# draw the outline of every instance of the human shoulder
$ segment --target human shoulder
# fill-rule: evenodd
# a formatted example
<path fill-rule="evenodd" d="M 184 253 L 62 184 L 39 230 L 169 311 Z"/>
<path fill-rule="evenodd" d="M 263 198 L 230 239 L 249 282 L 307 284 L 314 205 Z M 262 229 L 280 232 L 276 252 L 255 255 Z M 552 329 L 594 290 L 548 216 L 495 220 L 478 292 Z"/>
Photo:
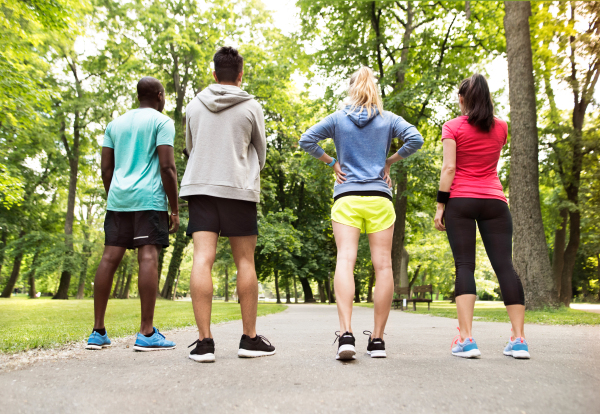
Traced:
<path fill-rule="evenodd" d="M 495 117 L 494 116 L 494 120 L 497 128 L 500 128 L 507 133 L 508 131 L 508 127 L 507 122 L 499 118 Z"/>

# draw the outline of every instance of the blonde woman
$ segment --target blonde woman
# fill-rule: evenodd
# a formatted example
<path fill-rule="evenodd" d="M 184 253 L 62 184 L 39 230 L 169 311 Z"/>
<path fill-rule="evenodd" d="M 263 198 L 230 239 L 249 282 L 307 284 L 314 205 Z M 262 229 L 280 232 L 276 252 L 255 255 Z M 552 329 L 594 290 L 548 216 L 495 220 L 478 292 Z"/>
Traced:
<path fill-rule="evenodd" d="M 355 359 L 355 341 L 351 324 L 352 307 L 355 290 L 353 273 L 357 254 L 360 232 L 368 234 L 376 280 L 374 299 L 374 327 L 369 339 L 367 351 L 371 357 L 386 357 L 383 336 L 393 297 L 393 278 L 391 260 L 391 253 L 395 213 L 392 201 L 391 180 L 389 174 L 391 165 L 411 155 L 421 148 L 423 140 L 416 128 L 397 115 L 384 110 L 374 74 L 370 68 L 362 67 L 350 79 L 348 97 L 343 108 L 327 117 L 302 135 L 300 146 L 308 153 L 332 167 L 336 175 L 334 190 L 334 204 L 332 208 L 332 225 L 338 251 L 334 283 L 340 326 L 340 332 L 336 359 L 342 360 Z M 328 138 L 333 138 L 339 161 L 325 153 L 318 143 Z M 404 144 L 397 153 L 387 158 L 393 138 L 401 138 Z"/>

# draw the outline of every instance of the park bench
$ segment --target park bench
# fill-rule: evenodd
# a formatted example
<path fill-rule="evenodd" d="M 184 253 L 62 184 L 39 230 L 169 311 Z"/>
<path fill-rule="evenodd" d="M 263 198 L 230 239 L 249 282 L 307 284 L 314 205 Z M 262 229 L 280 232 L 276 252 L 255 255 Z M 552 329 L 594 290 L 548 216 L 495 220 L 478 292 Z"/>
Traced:
<path fill-rule="evenodd" d="M 407 304 L 412 301 L 413 305 L 413 310 L 416 311 L 416 302 L 424 303 L 428 303 L 428 310 L 430 310 L 430 303 L 433 301 L 432 296 L 433 290 L 431 285 L 424 285 L 422 286 L 417 286 L 413 287 L 413 293 L 417 296 L 412 298 L 408 297 L 406 300 Z M 398 298 L 393 300 L 392 305 L 394 309 L 401 308 L 399 309 L 404 310 L 403 302 L 404 298 L 399 298 L 403 295 L 410 296 L 410 290 L 408 287 L 404 287 L 397 290 Z M 429 292 L 429 298 L 424 297 Z"/>

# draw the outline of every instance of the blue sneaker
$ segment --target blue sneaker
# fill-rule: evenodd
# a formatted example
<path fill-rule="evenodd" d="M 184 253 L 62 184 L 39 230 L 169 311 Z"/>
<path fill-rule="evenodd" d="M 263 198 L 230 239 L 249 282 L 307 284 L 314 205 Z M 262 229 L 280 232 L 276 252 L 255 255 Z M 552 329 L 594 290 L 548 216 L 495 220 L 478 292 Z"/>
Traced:
<path fill-rule="evenodd" d="M 111 347 L 111 342 L 107 334 L 102 335 L 95 331 L 89 336 L 88 342 L 85 348 L 92 350 L 101 350 L 102 348 Z"/>
<path fill-rule="evenodd" d="M 530 355 L 528 349 L 528 345 L 524 338 L 520 337 L 516 337 L 513 341 L 511 338 L 503 351 L 504 355 L 511 356 L 517 359 L 530 359 Z"/>
<path fill-rule="evenodd" d="M 133 349 L 137 351 L 153 351 L 175 349 L 176 346 L 174 342 L 166 340 L 164 335 L 159 332 L 157 328 L 153 327 L 154 333 L 151 337 L 147 337 L 140 333 L 137 334 L 137 338 L 135 343 Z"/>
<path fill-rule="evenodd" d="M 451 346 L 452 355 L 464 358 L 480 358 L 481 354 L 474 339 L 472 338 L 465 338 L 464 342 L 460 342 L 460 335 L 456 335 Z"/>

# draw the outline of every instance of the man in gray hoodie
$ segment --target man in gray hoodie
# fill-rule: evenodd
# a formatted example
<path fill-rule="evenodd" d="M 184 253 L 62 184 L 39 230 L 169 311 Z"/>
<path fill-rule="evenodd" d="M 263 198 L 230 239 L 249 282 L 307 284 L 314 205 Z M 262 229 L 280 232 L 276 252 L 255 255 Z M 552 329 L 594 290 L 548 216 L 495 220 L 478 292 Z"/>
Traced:
<path fill-rule="evenodd" d="M 211 271 L 215 260 L 218 236 L 228 237 L 237 269 L 237 290 L 241 305 L 243 332 L 238 353 L 239 357 L 253 357 L 273 355 L 276 349 L 265 338 L 256 334 L 256 320 L 258 296 L 258 285 L 254 261 L 254 254 L 258 235 L 257 218 L 257 204 L 260 198 L 260 172 L 265 165 L 266 155 L 266 141 L 263 110 L 251 95 L 240 89 L 243 75 L 243 58 L 235 48 L 223 47 L 214 56 L 214 77 L 216 82 L 198 94 L 186 108 L 186 150 L 190 157 L 181 184 L 180 197 L 189 202 L 189 219 L 187 235 L 193 237 L 194 247 L 194 257 L 190 285 L 195 317 L 199 331 L 199 339 L 191 345 L 196 345 L 188 357 L 199 362 L 213 362 L 215 347 L 210 328 L 213 288 Z"/>

